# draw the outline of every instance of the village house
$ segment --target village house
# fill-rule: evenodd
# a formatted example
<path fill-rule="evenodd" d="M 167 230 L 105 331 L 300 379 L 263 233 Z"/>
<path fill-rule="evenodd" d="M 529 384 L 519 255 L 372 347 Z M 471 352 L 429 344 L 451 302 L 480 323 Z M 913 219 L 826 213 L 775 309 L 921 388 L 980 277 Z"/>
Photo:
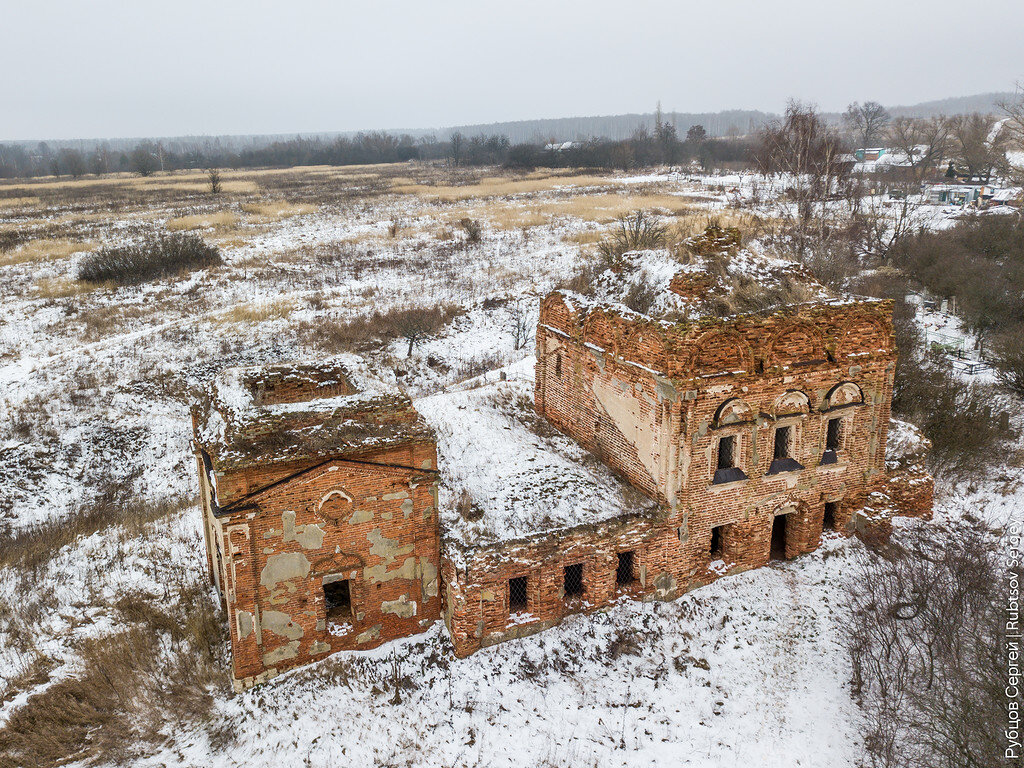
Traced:
<path fill-rule="evenodd" d="M 930 517 L 933 486 L 911 427 L 900 424 L 900 456 L 887 452 L 895 356 L 890 301 L 830 295 L 819 285 L 804 289 L 810 300 L 730 316 L 708 310 L 710 299 L 730 289 L 721 276 L 698 265 L 681 269 L 660 288 L 673 311 L 658 317 L 633 311 L 618 303 L 558 290 L 542 300 L 537 329 L 532 404 L 517 401 L 514 387 L 439 394 L 416 403 L 373 378 L 354 357 L 308 366 L 231 369 L 221 374 L 194 413 L 195 449 L 200 477 L 210 569 L 229 615 L 235 678 L 240 689 L 338 650 L 363 649 L 422 631 L 443 617 L 457 656 L 553 626 L 571 613 L 598 610 L 624 598 L 669 600 L 724 576 L 810 553 L 830 534 L 885 539 L 894 516 Z M 734 257 L 765 281 L 809 279 L 793 266 L 761 263 L 742 253 Z M 739 238 L 712 232 L 710 242 L 735 251 Z"/>

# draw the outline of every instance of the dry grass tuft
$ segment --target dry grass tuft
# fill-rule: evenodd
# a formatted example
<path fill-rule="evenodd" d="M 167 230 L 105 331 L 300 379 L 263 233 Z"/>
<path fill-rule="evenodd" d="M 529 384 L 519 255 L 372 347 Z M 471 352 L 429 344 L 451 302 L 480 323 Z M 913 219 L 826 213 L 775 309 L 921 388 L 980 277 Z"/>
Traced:
<path fill-rule="evenodd" d="M 220 233 L 234 229 L 238 220 L 236 215 L 229 211 L 216 211 L 208 213 L 186 216 L 170 219 L 166 224 L 167 229 L 173 231 L 204 229 L 212 229 Z"/>
<path fill-rule="evenodd" d="M 220 325 L 252 325 L 272 320 L 287 319 L 297 306 L 296 299 L 279 299 L 266 302 L 256 302 L 237 305 L 214 317 L 214 323 Z"/>
<path fill-rule="evenodd" d="M 310 204 L 296 204 L 283 201 L 267 201 L 265 202 L 241 204 L 241 210 L 248 214 L 248 222 L 255 224 L 271 223 L 286 218 L 314 213 L 318 210 L 317 206 Z"/>
<path fill-rule="evenodd" d="M 25 196 L 21 197 L 10 197 L 6 198 L 0 197 L 0 207 L 21 207 L 35 205 L 41 202 L 41 199 L 37 196 Z"/>
<path fill-rule="evenodd" d="M 36 281 L 32 287 L 34 295 L 43 299 L 51 299 L 68 298 L 101 289 L 111 289 L 113 285 L 102 283 L 85 283 L 64 278 L 43 278 Z"/>
<path fill-rule="evenodd" d="M 94 243 L 90 243 L 66 239 L 40 239 L 31 241 L 12 250 L 0 253 L 0 266 L 7 266 L 25 263 L 64 259 L 76 253 L 90 251 L 96 247 Z"/>

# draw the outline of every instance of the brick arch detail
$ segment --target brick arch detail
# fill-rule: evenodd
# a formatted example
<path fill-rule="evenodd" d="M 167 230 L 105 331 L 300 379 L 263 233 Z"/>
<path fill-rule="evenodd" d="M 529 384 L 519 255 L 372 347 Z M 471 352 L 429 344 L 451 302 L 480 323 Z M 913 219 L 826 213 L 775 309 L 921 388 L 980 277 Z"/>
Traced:
<path fill-rule="evenodd" d="M 855 383 L 850 381 L 844 381 L 836 384 L 827 392 L 823 400 L 822 409 L 826 411 L 831 409 L 848 405 L 855 405 L 864 403 L 865 399 L 863 391 L 861 387 Z"/>
<path fill-rule="evenodd" d="M 754 355 L 751 346 L 739 332 L 725 330 L 712 330 L 702 335 L 693 342 L 693 350 L 690 357 L 690 376 L 712 376 L 725 374 L 737 371 L 750 372 L 753 368 Z"/>
<path fill-rule="evenodd" d="M 850 357 L 860 354 L 872 355 L 880 352 L 889 352 L 891 348 L 891 329 L 882 321 L 871 317 L 859 316 L 851 319 L 842 326 L 839 335 L 838 353 L 840 357 Z"/>
<path fill-rule="evenodd" d="M 801 320 L 795 320 L 785 324 L 771 335 L 763 347 L 767 366 L 784 366 L 826 360 L 826 344 L 822 332 L 811 323 Z"/>

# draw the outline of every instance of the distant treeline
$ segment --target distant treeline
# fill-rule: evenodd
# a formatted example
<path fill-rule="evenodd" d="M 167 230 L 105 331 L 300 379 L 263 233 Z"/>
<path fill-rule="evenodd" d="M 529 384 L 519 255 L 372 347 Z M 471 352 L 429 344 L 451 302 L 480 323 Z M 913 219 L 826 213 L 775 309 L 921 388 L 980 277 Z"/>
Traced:
<path fill-rule="evenodd" d="M 642 126 L 627 140 L 596 139 L 553 145 L 525 143 L 513 145 L 505 134 L 466 136 L 457 132 L 442 142 L 433 137 L 415 138 L 407 134 L 396 135 L 383 132 L 360 133 L 353 137 L 321 138 L 295 138 L 248 149 L 228 149 L 213 143 L 165 146 L 155 141 L 141 141 L 130 149 L 114 150 L 102 145 L 87 151 L 75 148 L 52 148 L 44 141 L 33 147 L 20 144 L 0 144 L 0 178 L 22 178 L 46 176 L 78 177 L 128 171 L 145 177 L 155 172 L 188 169 L 278 167 L 282 168 L 310 165 L 330 165 L 337 166 L 415 161 L 444 161 L 461 166 L 501 165 L 520 169 L 535 167 L 585 167 L 627 169 L 697 160 L 705 166 L 750 161 L 753 144 L 748 138 L 709 138 L 701 125 L 692 126 L 683 140 L 678 137 L 673 126 L 658 121 L 653 132 Z"/>

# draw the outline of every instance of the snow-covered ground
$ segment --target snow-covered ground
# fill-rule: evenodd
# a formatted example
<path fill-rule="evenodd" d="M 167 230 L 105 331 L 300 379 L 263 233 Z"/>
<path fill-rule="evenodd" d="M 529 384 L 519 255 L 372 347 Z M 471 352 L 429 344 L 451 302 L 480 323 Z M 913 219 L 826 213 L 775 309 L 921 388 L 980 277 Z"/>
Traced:
<path fill-rule="evenodd" d="M 490 511 L 498 529 L 480 532 L 462 520 L 459 535 L 514 536 L 532 510 L 491 472 L 498 454 L 518 469 L 519 492 L 541 486 L 550 496 L 551 527 L 614 511 L 621 488 L 608 472 L 579 464 L 580 448 L 564 438 L 529 429 L 521 414 L 530 395 L 532 342 L 515 349 L 514 325 L 525 314 L 535 324 L 538 299 L 581 267 L 579 238 L 605 226 L 567 214 L 530 227 L 487 228 L 479 245 L 438 237 L 432 228 L 458 207 L 407 196 L 385 195 L 282 219 L 224 247 L 226 266 L 140 287 L 54 294 L 43 286 L 72 283 L 78 256 L 0 265 L 0 531 L 26 531 L 35 524 L 71 519 L 106 488 L 125 488 L 148 502 L 173 501 L 173 511 L 141 526 L 110 525 L 64 546 L 36 566 L 31 577 L 0 565 L 0 730 L 30 696 L 79 673 L 82 640 L 109 635 L 120 627 L 119 598 L 138 594 L 167 603 L 177 584 L 202 585 L 205 567 L 188 409 L 193 389 L 228 366 L 317 358 L 329 351 L 318 332 L 327 324 L 410 303 L 452 303 L 462 311 L 444 330 L 418 344 L 410 357 L 400 338 L 367 355 L 375 374 L 408 391 L 440 434 L 440 453 L 471 478 L 470 496 Z M 718 581 L 671 603 L 626 603 L 456 661 L 442 627 L 368 653 L 341 654 L 240 695 L 214 689 L 213 719 L 235 737 L 212 745 L 208 725 L 188 724 L 166 711 L 165 742 L 139 766 L 536 765 L 855 766 L 860 758 L 859 713 L 850 696 L 843 595 L 863 549 L 857 541 L 836 538 L 808 557 Z M 935 523 L 954 531 L 967 515 L 999 525 L 1024 520 L 1024 471 L 1012 465 L 986 480 L 957 488 L 941 483 Z M 715 211 L 765 195 L 754 175 L 703 177 L 672 173 L 608 179 L 630 194 L 642 187 Z M 50 680 L 15 688 L 16 678 L 41 655 L 51 659 Z M 95 237 L 110 243 L 134 236 L 135 229 L 107 214 Z M 665 255 L 640 263 L 636 275 L 663 276 Z M 536 199 L 591 193 L 565 187 L 536 195 Z M 157 225 L 181 211 L 157 209 L 147 221 Z M 407 234 L 389 239 L 386 225 L 399 218 Z M 58 206 L 46 215 L 56 221 L 72 213 Z M 466 450 L 468 440 L 486 443 L 486 452 Z M 461 491 L 453 475 L 446 493 Z"/>

